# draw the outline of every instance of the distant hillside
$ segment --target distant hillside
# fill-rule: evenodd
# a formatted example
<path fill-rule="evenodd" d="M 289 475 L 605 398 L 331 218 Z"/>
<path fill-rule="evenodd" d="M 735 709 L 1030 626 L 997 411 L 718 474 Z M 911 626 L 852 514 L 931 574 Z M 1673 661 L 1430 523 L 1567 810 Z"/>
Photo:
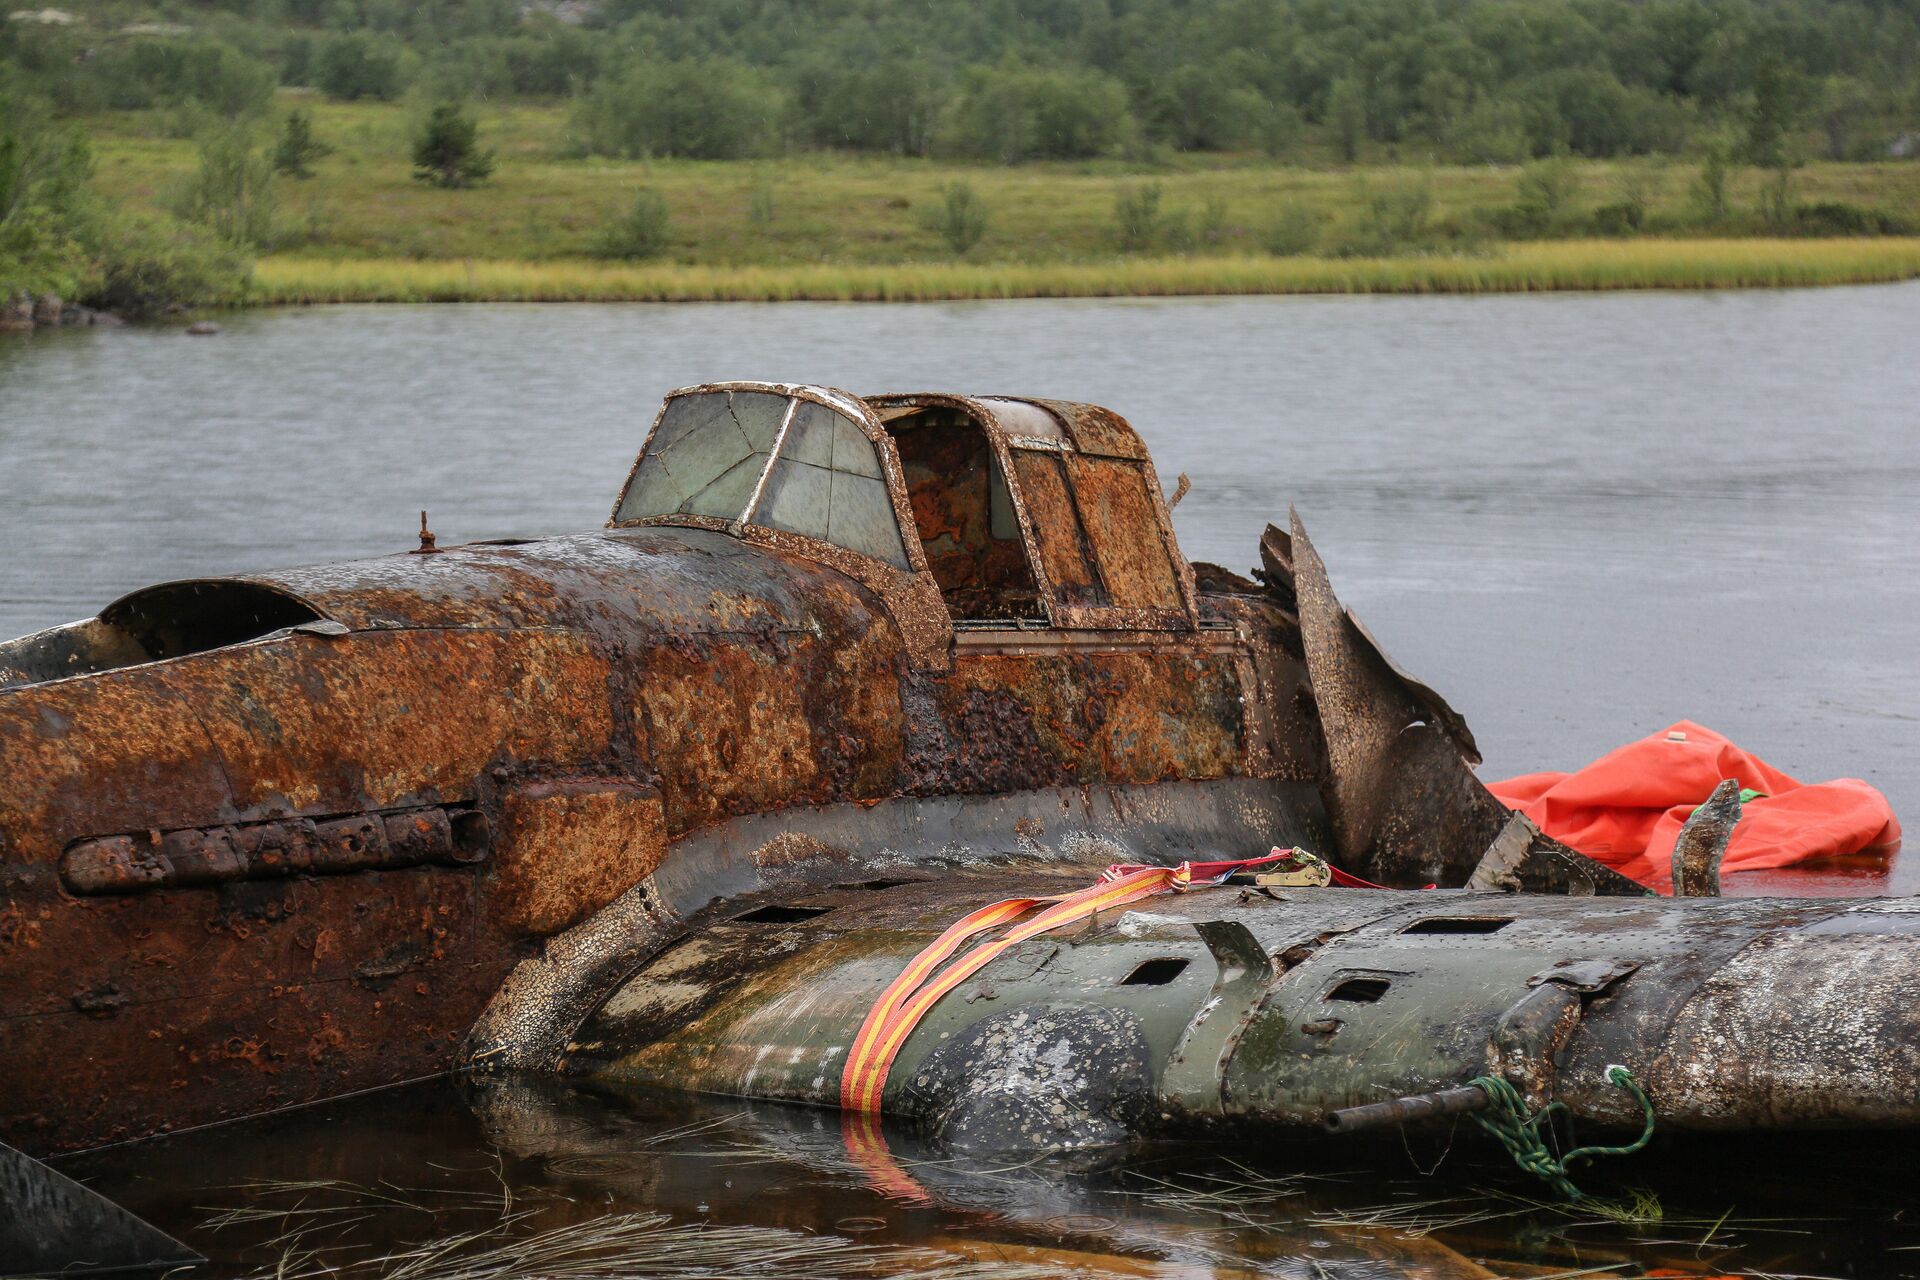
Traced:
<path fill-rule="evenodd" d="M 738 158 L 812 146 L 1005 162 L 1180 151 L 1261 151 L 1284 158 L 1307 149 L 1336 159 L 1401 154 L 1504 163 L 1563 151 L 1598 157 L 1695 149 L 1724 134 L 1752 135 L 1755 114 L 1777 116 L 1781 131 L 1806 158 L 1873 159 L 1911 147 L 1920 129 L 1920 0 L 622 0 L 236 0 L 150 4 L 71 1 L 57 8 L 21 9 L 0 24 L 0 92 L 49 100 L 64 113 L 158 107 L 228 119 L 265 106 L 276 86 L 308 86 L 332 99 L 573 99 L 570 146 L 583 153 Z"/>

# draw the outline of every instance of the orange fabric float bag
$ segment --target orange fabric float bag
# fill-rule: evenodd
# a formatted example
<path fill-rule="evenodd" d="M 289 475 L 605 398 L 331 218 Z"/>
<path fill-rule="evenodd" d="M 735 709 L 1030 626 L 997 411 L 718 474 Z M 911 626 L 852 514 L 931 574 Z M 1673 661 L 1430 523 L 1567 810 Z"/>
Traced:
<path fill-rule="evenodd" d="M 1574 773 L 1537 773 L 1488 784 L 1494 797 L 1522 812 L 1550 836 L 1647 885 L 1670 881 L 1672 849 L 1682 823 L 1728 777 L 1759 796 L 1747 799 L 1722 864 L 1723 871 L 1780 867 L 1820 858 L 1853 854 L 1889 854 L 1899 845 L 1901 830 L 1888 802 L 1877 789 L 1855 778 L 1804 785 L 1710 730 L 1684 720 L 1666 730 L 1620 748 Z"/>

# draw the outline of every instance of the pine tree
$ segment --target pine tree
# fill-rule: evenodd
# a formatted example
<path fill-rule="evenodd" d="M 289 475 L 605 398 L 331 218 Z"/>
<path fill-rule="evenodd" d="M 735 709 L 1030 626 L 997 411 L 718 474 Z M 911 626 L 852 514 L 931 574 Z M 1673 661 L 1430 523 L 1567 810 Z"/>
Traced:
<path fill-rule="evenodd" d="M 434 108 L 422 134 L 416 140 L 413 152 L 414 178 L 445 188 L 466 187 L 483 180 L 492 173 L 495 161 L 494 152 L 478 150 L 478 124 L 455 104 L 444 104 Z"/>
<path fill-rule="evenodd" d="M 304 110 L 296 109 L 289 113 L 284 131 L 272 154 L 273 167 L 277 173 L 298 179 L 313 177 L 312 163 L 316 160 L 332 152 L 333 148 L 313 138 L 310 114 Z"/>

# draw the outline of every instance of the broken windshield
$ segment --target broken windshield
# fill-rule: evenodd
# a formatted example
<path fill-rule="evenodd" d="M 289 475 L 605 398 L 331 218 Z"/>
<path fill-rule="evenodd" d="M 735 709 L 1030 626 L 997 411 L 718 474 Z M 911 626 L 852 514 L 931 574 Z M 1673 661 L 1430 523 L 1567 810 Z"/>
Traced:
<path fill-rule="evenodd" d="M 908 564 L 895 510 L 874 443 L 853 420 L 817 402 L 760 391 L 715 390 L 671 398 L 617 512 L 616 523 L 681 514 L 744 521 L 828 541 L 905 570 Z"/>

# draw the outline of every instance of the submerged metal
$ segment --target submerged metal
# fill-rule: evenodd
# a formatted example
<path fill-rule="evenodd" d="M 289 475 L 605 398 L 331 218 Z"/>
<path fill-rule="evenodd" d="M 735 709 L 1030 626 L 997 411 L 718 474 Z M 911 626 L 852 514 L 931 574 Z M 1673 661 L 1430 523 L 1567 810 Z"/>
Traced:
<path fill-rule="evenodd" d="M 73 1276 L 159 1270 L 193 1265 L 206 1261 L 199 1254 L 81 1184 L 2 1143 L 0 1147 L 0 1253 L 0 1276 L 64 1275 Z"/>
<path fill-rule="evenodd" d="M 1668 1129 L 1800 1129 L 1920 1125 L 1920 909 L 1903 900 L 1659 899 L 1600 901 L 1532 894 L 1315 888 L 1269 891 L 1231 886 L 1152 898 L 1126 911 L 1021 943 L 940 1002 L 907 1040 L 886 1087 L 885 1111 L 965 1150 L 1070 1149 L 1152 1134 L 1318 1128 L 1330 1112 L 1505 1076 L 1535 1108 L 1559 1100 L 1581 1121 L 1638 1128 L 1640 1106 L 1604 1077 L 1608 1065 L 1626 1065 Z M 961 869 L 714 906 L 618 986 L 570 1038 L 561 1070 L 594 1081 L 836 1105 L 849 1045 L 880 989 L 952 920 L 993 897 L 1051 895 L 1087 882 L 1097 867 Z M 1394 1122 L 1442 1120 L 1460 1106 L 1392 1115 Z"/>

